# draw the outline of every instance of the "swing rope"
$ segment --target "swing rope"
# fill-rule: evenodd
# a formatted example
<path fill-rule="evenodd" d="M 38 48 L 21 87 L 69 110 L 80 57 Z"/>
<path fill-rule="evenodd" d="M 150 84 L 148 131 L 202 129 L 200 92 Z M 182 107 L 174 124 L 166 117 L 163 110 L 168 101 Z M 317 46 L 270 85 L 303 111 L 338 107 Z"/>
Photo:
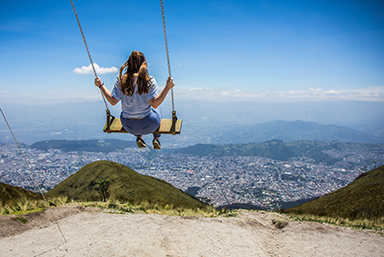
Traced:
<path fill-rule="evenodd" d="M 77 12 L 75 8 L 73 0 L 71 0 L 71 4 L 75 15 L 76 17 L 77 23 L 81 33 L 83 40 L 88 56 L 90 62 L 94 73 L 96 79 L 98 77 L 96 71 L 88 46 L 82 29 L 79 18 L 78 17 Z M 106 107 L 107 113 L 109 113 L 109 109 L 104 95 L 101 89 L 100 88 L 100 92 L 103 100 Z"/>
<path fill-rule="evenodd" d="M 166 53 L 167 62 L 168 70 L 169 77 L 173 77 L 171 75 L 171 70 L 169 53 L 167 36 L 165 20 L 164 8 L 163 4 L 163 0 L 160 0 L 162 16 L 163 28 L 164 33 L 164 37 Z M 171 131 L 174 136 L 176 133 L 176 124 L 177 118 L 174 103 L 174 91 L 172 87 L 171 91 L 172 109 L 172 124 Z"/>
<path fill-rule="evenodd" d="M 38 188 L 39 192 L 41 195 L 55 222 L 66 244 L 67 242 L 67 241 L 51 209 L 39 185 L 38 184 L 36 179 L 20 147 L 12 130 L 1 108 L 0 109 L 0 110 L 5 121 L 8 127 L 9 131 L 10 131 L 17 146 L 21 154 L 33 180 L 36 187 Z"/>
<path fill-rule="evenodd" d="M 163 25 L 164 37 L 166 53 L 167 62 L 168 70 L 169 77 L 172 77 L 171 74 L 170 58 L 169 53 L 167 35 L 166 28 L 164 11 L 163 0 L 160 0 L 161 5 L 162 19 Z M 175 113 L 174 100 L 174 95 L 173 88 L 171 89 L 172 105 L 172 113 Z"/>

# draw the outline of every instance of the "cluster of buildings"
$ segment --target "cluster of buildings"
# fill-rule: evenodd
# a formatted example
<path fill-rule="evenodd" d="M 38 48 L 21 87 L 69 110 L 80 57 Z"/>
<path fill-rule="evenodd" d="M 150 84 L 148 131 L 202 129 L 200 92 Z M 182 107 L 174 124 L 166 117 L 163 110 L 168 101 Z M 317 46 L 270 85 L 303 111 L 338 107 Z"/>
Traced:
<path fill-rule="evenodd" d="M 106 153 L 92 152 L 65 152 L 53 149 L 47 151 L 32 149 L 27 146 L 22 146 L 23 154 L 27 160 L 29 169 L 15 144 L 0 144 L 0 182 L 18 186 L 34 191 L 38 190 L 34 180 L 42 190 L 48 191 L 87 164 L 100 160 L 108 160 L 127 165 L 141 174 L 148 175 L 164 180 L 185 191 L 190 188 L 195 188 L 197 192 L 196 197 L 203 199 L 216 206 L 236 204 L 245 204 L 259 208 L 278 209 L 282 203 L 317 197 L 331 192 L 347 185 L 366 169 L 366 163 L 384 164 L 384 154 L 373 153 L 370 149 L 344 149 L 334 150 L 326 152 L 332 157 L 341 159 L 341 161 L 331 166 L 316 164 L 308 158 L 289 161 L 279 161 L 261 157 L 239 156 L 201 156 L 185 154 L 176 154 L 160 152 L 156 152 L 134 148 L 127 148 L 123 151 Z"/>

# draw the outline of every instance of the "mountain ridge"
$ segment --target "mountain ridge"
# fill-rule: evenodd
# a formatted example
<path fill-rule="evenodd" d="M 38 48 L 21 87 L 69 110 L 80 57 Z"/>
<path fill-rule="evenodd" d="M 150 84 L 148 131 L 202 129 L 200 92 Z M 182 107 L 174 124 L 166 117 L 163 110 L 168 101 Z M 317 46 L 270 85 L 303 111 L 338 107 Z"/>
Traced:
<path fill-rule="evenodd" d="M 329 124 L 327 125 L 315 122 L 309 122 L 300 120 L 290 121 L 278 120 L 274 121 L 251 125 L 249 124 L 228 124 L 224 126 L 220 125 L 209 124 L 197 127 L 193 124 L 189 127 L 185 127 L 181 135 L 177 137 L 165 138 L 163 142 L 164 149 L 185 146 L 187 141 L 187 146 L 197 144 L 236 144 L 259 143 L 274 140 L 281 140 L 285 142 L 304 141 L 314 141 L 331 142 L 335 141 L 342 142 L 367 143 L 384 143 L 384 138 L 379 137 L 367 134 L 351 128 Z M 114 135 L 114 138 L 78 140 L 54 139 L 34 142 L 30 147 L 47 151 L 49 149 L 60 149 L 64 151 L 79 151 L 102 152 L 118 151 L 123 150 L 128 147 L 136 147 L 135 142 L 123 139 L 114 139 L 121 135 Z M 198 136 L 196 136 L 195 128 L 199 130 Z"/>
<path fill-rule="evenodd" d="M 341 151 L 341 149 L 345 150 L 359 148 L 368 148 L 378 154 L 383 154 L 383 144 L 375 143 L 361 143 L 339 142 L 335 141 L 331 142 L 315 141 L 310 140 L 306 141 L 291 141 L 285 142 L 281 140 L 268 140 L 270 141 L 256 143 L 220 144 L 197 144 L 179 148 L 168 149 L 166 148 L 161 151 L 165 153 L 170 153 L 193 154 L 203 156 L 213 155 L 214 156 L 258 156 L 283 161 L 288 161 L 294 158 L 307 158 L 312 159 L 316 163 L 323 163 L 331 165 L 342 160 L 342 159 L 330 156 L 326 151 L 333 150 Z M 49 149 L 60 149 L 64 151 L 79 151 L 98 152 L 121 151 L 128 147 L 136 147 L 136 142 L 111 139 L 107 140 L 81 140 L 77 141 L 71 140 L 51 140 L 38 142 L 30 146 L 46 151 Z M 153 154 L 157 153 L 149 147 L 148 149 Z"/>
<path fill-rule="evenodd" d="M 224 135 L 230 126 L 234 129 L 243 126 L 247 128 L 253 125 L 272 121 L 283 120 L 289 121 L 300 120 L 325 124 L 333 124 L 355 129 L 384 140 L 384 116 L 382 111 L 384 107 L 384 102 L 345 101 L 319 102 L 294 102 L 290 103 L 280 102 L 257 102 L 253 101 L 239 102 L 232 102 L 220 105 L 216 102 L 208 101 L 184 100 L 178 106 L 178 116 L 185 121 L 181 136 L 171 137 L 172 145 L 184 146 L 186 141 L 191 144 L 202 143 L 220 143 L 223 138 L 213 142 L 209 140 L 216 134 Z M 87 139 L 107 139 L 113 136 L 102 132 L 105 121 L 105 110 L 102 102 L 62 103 L 48 104 L 44 102 L 35 106 L 26 103 L 22 105 L 10 104 L 3 104 L 2 108 L 10 119 L 10 123 L 13 128 L 21 128 L 18 132 L 18 140 L 29 145 L 35 142 L 50 139 L 82 140 Z M 8 129 L 0 124 L 0 141 L 5 142 L 11 142 Z M 171 114 L 166 111 L 171 109 L 171 102 L 165 101 L 162 109 L 165 117 Z M 121 111 L 119 105 L 111 108 L 111 113 L 117 117 Z M 113 138 L 127 140 L 127 134 L 118 135 L 114 134 Z M 168 139 L 164 137 L 162 146 L 166 146 Z M 275 138 L 268 138 L 260 141 L 270 140 Z M 253 139 L 242 143 L 255 141 Z M 17 117 L 25 117 L 21 119 Z"/>
<path fill-rule="evenodd" d="M 384 143 L 384 139 L 367 134 L 351 128 L 329 124 L 323 124 L 315 122 L 309 122 L 300 120 L 290 121 L 277 120 L 275 121 L 268 122 L 252 125 L 238 125 L 237 128 L 231 129 L 226 132 L 225 135 L 221 134 L 215 136 L 212 140 L 220 141 L 224 143 L 234 143 L 239 142 L 243 143 L 262 142 L 273 140 L 294 141 L 301 141 L 308 140 L 330 142 L 334 141 L 347 142 L 383 143 Z"/>
<path fill-rule="evenodd" d="M 343 159 L 333 157 L 325 153 L 325 151 L 334 149 L 339 150 L 350 147 L 351 148 L 370 146 L 373 150 L 378 145 L 380 149 L 382 144 L 362 143 L 333 142 L 311 141 L 304 141 L 284 142 L 281 140 L 271 140 L 261 143 L 235 144 L 224 144 L 220 145 L 206 144 L 198 144 L 191 146 L 169 150 L 173 153 L 190 154 L 205 156 L 211 155 L 214 156 L 233 156 L 237 155 L 242 156 L 258 156 L 283 161 L 287 161 L 293 158 L 309 158 L 318 163 L 323 163 L 331 165 Z M 384 150 L 376 150 L 381 152 Z"/>

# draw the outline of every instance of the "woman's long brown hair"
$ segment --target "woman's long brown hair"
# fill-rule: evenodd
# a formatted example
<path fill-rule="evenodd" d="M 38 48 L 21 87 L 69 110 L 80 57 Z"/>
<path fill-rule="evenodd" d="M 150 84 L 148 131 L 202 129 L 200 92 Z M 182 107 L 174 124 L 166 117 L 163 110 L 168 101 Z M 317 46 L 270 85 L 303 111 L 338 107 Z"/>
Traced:
<path fill-rule="evenodd" d="M 138 89 L 138 93 L 141 95 L 147 93 L 148 93 L 150 84 L 146 59 L 143 53 L 137 51 L 133 51 L 129 57 L 127 61 L 120 69 L 119 78 L 120 82 L 120 86 L 123 93 L 129 96 L 132 96 L 135 90 L 134 85 L 136 84 Z M 122 73 L 127 66 L 127 70 L 125 74 Z"/>

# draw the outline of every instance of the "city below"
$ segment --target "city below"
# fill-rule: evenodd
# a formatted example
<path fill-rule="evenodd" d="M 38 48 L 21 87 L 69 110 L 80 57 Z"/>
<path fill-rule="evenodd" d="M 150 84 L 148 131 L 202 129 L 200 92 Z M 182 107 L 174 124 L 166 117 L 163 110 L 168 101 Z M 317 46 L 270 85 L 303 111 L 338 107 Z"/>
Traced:
<path fill-rule="evenodd" d="M 77 151 L 65 152 L 57 149 L 43 150 L 33 149 L 26 145 L 21 146 L 24 155 L 33 173 L 32 177 L 16 145 L 4 142 L 0 147 L 0 182 L 20 187 L 34 191 L 38 191 L 33 178 L 34 177 L 42 191 L 48 191 L 89 163 L 101 160 L 108 160 L 126 165 L 141 174 L 155 177 L 167 181 L 174 186 L 195 196 L 200 199 L 217 207 L 235 205 L 250 208 L 279 209 L 287 203 L 318 197 L 336 190 L 349 184 L 360 174 L 384 163 L 384 145 L 376 145 L 379 150 L 375 152 L 368 148 L 353 148 L 346 150 L 331 150 L 324 152 L 333 158 L 338 158 L 342 160 L 330 166 L 315 162 L 309 158 L 294 158 L 288 161 L 282 161 L 254 156 L 201 156 L 190 154 L 154 152 L 147 149 L 127 148 L 122 151 L 104 153 L 100 152 L 83 152 Z"/>

